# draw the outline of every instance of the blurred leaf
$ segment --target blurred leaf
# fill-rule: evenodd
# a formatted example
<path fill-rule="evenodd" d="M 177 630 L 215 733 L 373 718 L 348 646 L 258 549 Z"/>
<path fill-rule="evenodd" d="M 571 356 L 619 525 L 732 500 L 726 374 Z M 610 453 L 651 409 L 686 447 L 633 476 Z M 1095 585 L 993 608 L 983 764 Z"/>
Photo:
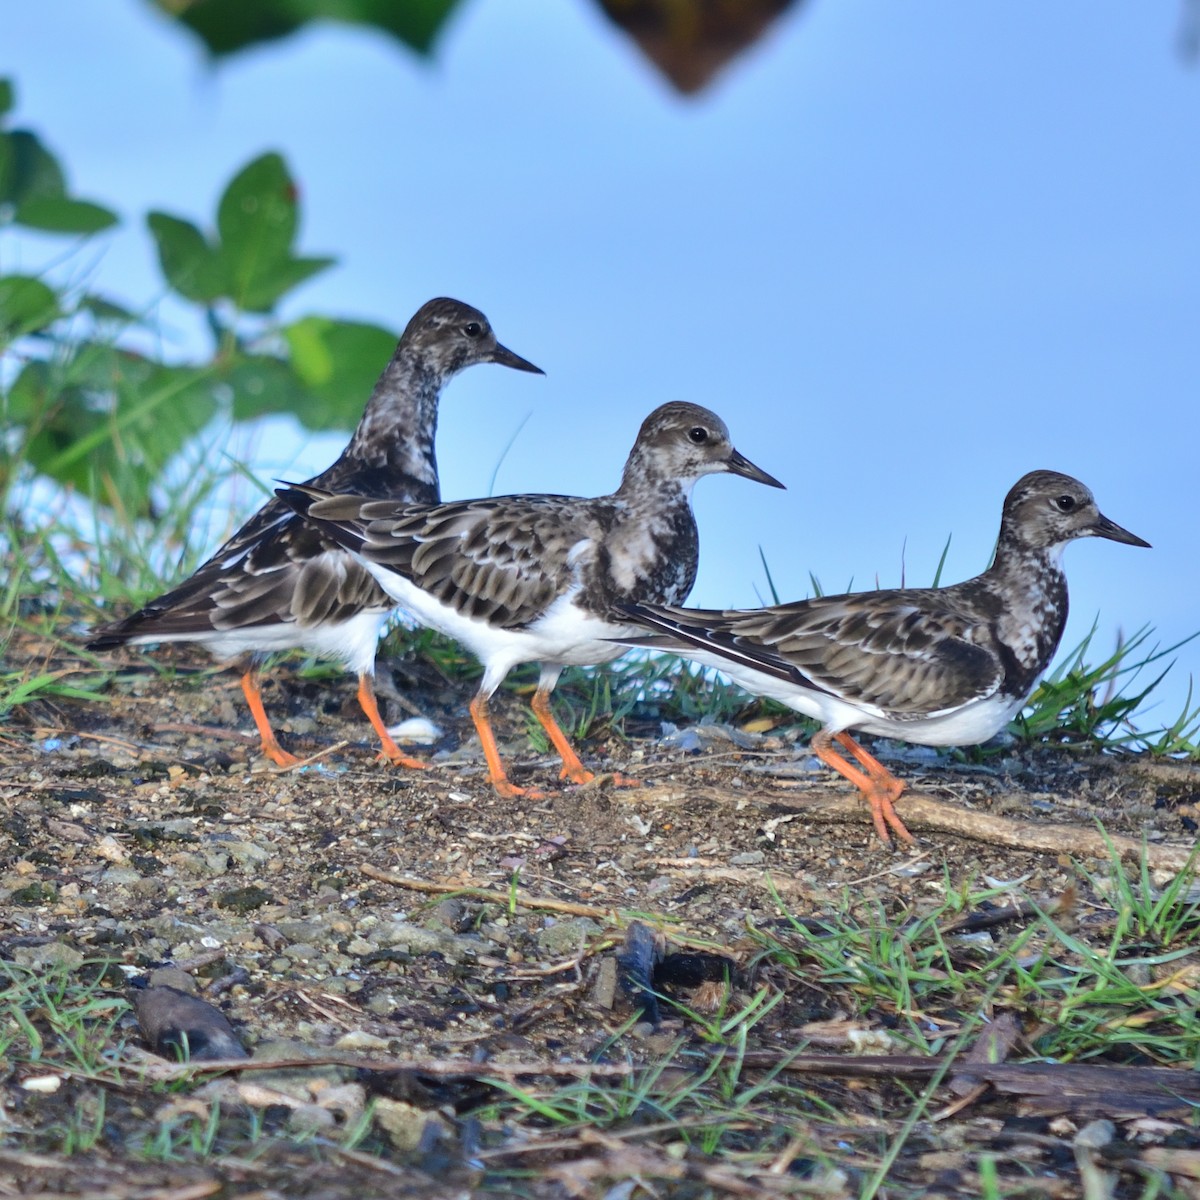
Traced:
<path fill-rule="evenodd" d="M 171 367 L 107 345 L 83 342 L 64 363 L 29 362 L 15 380 L 8 397 L 8 421 L 24 428 L 24 455 L 32 467 L 58 482 L 89 492 L 97 484 L 101 501 L 117 495 L 134 516 L 151 515 L 152 488 L 168 461 L 207 424 L 217 410 L 214 372 L 184 367 Z"/>
<path fill-rule="evenodd" d="M 195 33 L 214 57 L 230 54 L 255 44 L 282 39 L 314 21 L 327 20 L 370 26 L 384 32 L 420 54 L 427 55 L 458 0 L 280 0 L 168 0 L 150 0 L 157 7 Z"/>
<path fill-rule="evenodd" d="M 221 242 L 219 251 L 229 295 L 242 311 L 269 312 L 283 295 L 332 263 L 332 258 L 293 258 L 291 251 L 298 224 L 297 188 L 281 156 L 270 152 L 252 161 L 233 178 L 220 200 L 217 221 Z"/>
<path fill-rule="evenodd" d="M 203 303 L 209 303 L 226 292 L 224 269 L 218 253 L 209 245 L 201 231 L 189 222 L 162 212 L 150 212 L 147 217 L 147 222 L 156 243 L 163 274 L 170 286 L 186 298 Z"/>
<path fill-rule="evenodd" d="M 297 190 L 280 154 L 271 152 L 254 159 L 237 173 L 226 188 L 219 202 L 217 224 L 222 250 L 234 268 L 235 279 L 242 279 L 253 274 L 262 262 L 274 263 L 287 258 L 296 233 L 297 219 L 296 202 Z"/>
<path fill-rule="evenodd" d="M 103 206 L 68 196 L 63 172 L 57 160 L 34 133 L 24 130 L 17 130 L 9 133 L 0 132 L 0 205 L 11 206 L 10 220 L 22 225 L 50 232 L 90 234 L 109 227 L 117 222 L 116 214 Z"/>
<path fill-rule="evenodd" d="M 261 274 L 248 282 L 240 298 L 240 307 L 246 311 L 262 313 L 269 312 L 283 295 L 297 287 L 309 278 L 335 264 L 337 260 L 331 257 L 311 257 L 290 259 Z"/>
<path fill-rule="evenodd" d="M 105 320 L 114 320 L 126 323 L 141 323 L 141 318 L 130 309 L 116 301 L 96 293 L 85 293 L 79 302 L 79 308 L 90 313 L 98 319 Z"/>
<path fill-rule="evenodd" d="M 10 133 L 0 134 L 0 203 L 9 203 L 16 206 L 38 199 L 62 198 L 66 192 L 64 175 L 57 161 L 34 134 L 24 130 L 17 130 Z"/>
<path fill-rule="evenodd" d="M 796 6 L 803 6 L 805 0 L 647 0 L 596 0 L 601 11 L 637 43 L 642 51 L 682 94 L 701 92 L 717 72 L 761 38 L 784 12 Z"/>
<path fill-rule="evenodd" d="M 6 115 L 13 107 L 15 103 L 15 91 L 11 80 L 4 78 L 0 78 L 0 116 Z"/>
<path fill-rule="evenodd" d="M 51 232 L 86 234 L 94 233 L 110 227 L 118 222 L 116 214 L 100 205 L 90 202 L 60 197 L 39 197 L 20 203 L 16 209 L 15 220 L 25 226 Z"/>
<path fill-rule="evenodd" d="M 316 430 L 353 428 L 361 415 L 363 406 L 381 372 L 391 357 L 398 339 L 395 333 L 374 325 L 309 316 L 282 329 L 291 353 L 292 366 L 297 376 L 310 391 L 315 402 L 297 414 L 307 428 Z"/>
<path fill-rule="evenodd" d="M 56 293 L 42 281 L 34 277 L 21 275 L 0 276 L 0 337 L 10 340 L 47 327 L 62 314 Z"/>
<path fill-rule="evenodd" d="M 223 380 L 233 391 L 233 418 L 238 421 L 251 420 L 271 413 L 293 413 L 311 403 L 311 396 L 286 361 L 268 355 L 243 355 L 236 359 L 223 374 Z"/>

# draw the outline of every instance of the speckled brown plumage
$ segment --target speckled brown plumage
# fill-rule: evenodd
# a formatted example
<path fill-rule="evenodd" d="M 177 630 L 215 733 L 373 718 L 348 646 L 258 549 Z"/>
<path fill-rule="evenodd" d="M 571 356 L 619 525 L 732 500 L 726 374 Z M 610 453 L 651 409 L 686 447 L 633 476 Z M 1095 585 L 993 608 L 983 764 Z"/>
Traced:
<path fill-rule="evenodd" d="M 907 840 L 909 835 L 890 807 L 902 786 L 846 735 L 848 728 L 930 745 L 973 744 L 993 735 L 1015 714 L 1054 655 L 1068 616 L 1067 586 L 1060 559 L 1067 542 L 1091 535 L 1145 547 L 1146 543 L 1101 515 L 1088 488 L 1068 475 L 1037 470 L 1023 477 L 1006 496 L 994 563 L 972 580 L 941 588 L 884 590 L 826 597 L 752 610 L 692 610 L 642 604 L 627 606 L 622 611 L 654 632 L 631 643 L 674 651 L 722 669 L 751 691 L 771 696 L 824 723 L 813 750 L 860 786 L 872 802 L 877 828 L 886 842 L 885 824 Z M 865 778 L 829 748 L 830 739 L 837 739 L 868 769 Z"/>
<path fill-rule="evenodd" d="M 359 676 L 361 698 L 373 724 L 380 730 L 371 684 L 378 631 L 394 603 L 368 572 L 334 541 L 273 497 L 188 579 L 128 617 L 97 629 L 87 645 L 94 650 L 163 641 L 198 641 L 220 658 L 252 657 L 243 685 L 263 738 L 263 751 L 282 764 L 296 761 L 279 747 L 262 712 L 255 674 L 259 661 L 270 652 L 296 648 L 340 660 Z M 314 486 L 420 503 L 436 503 L 439 497 L 435 444 L 439 399 L 443 387 L 457 372 L 475 363 L 494 362 L 539 374 L 540 370 L 498 343 L 483 313 L 459 301 L 440 297 L 425 304 L 410 320 L 374 390 L 350 442 L 336 461 L 309 482 Z M 394 761 L 413 765 L 383 732 L 385 754 Z"/>
<path fill-rule="evenodd" d="M 682 601 L 694 582 L 698 558 L 698 535 L 690 504 L 691 486 L 704 474 L 729 471 L 776 487 L 780 484 L 733 449 L 726 426 L 714 413 L 693 404 L 674 403 L 661 406 L 644 421 L 615 494 L 593 499 L 547 495 L 508 496 L 421 508 L 304 487 L 279 490 L 281 498 L 362 560 L 398 603 L 420 620 L 463 642 L 485 665 L 485 675 L 472 710 L 488 755 L 490 778 L 499 791 L 516 794 L 499 763 L 486 719 L 486 701 L 514 664 L 540 660 L 543 670 L 534 708 L 564 759 L 564 775 L 579 782 L 591 778 L 548 715 L 548 696 L 564 666 L 605 662 L 622 652 L 607 639 L 632 629 L 618 607 L 631 600 L 668 603 Z"/>

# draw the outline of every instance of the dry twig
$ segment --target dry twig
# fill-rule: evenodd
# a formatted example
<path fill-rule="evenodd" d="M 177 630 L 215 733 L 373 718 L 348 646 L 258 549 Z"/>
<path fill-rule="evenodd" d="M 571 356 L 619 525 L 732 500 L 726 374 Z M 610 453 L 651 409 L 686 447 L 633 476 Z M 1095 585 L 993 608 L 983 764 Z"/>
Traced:
<path fill-rule="evenodd" d="M 1195 849 L 1191 844 L 1146 843 L 1120 834 L 1104 834 L 1086 826 L 1025 821 L 996 816 L 913 792 L 905 792 L 897 806 L 907 826 L 915 832 L 947 834 L 997 846 L 1037 853 L 1107 859 L 1112 849 L 1125 861 L 1139 862 L 1144 850 L 1150 870 L 1184 870 Z M 864 807 L 855 795 L 813 795 L 798 806 L 806 820 L 816 823 L 862 823 L 864 838 L 871 834 Z"/>
<path fill-rule="evenodd" d="M 511 902 L 521 907 L 596 919 L 615 925 L 627 924 L 629 920 L 649 918 L 664 924 L 679 925 L 680 920 L 663 914 L 628 914 L 615 907 L 604 907 L 529 895 L 521 890 L 497 889 L 470 884 L 438 882 L 390 872 L 366 863 L 360 868 L 363 874 L 375 880 L 422 893 L 463 895 L 500 904 L 507 907 Z"/>

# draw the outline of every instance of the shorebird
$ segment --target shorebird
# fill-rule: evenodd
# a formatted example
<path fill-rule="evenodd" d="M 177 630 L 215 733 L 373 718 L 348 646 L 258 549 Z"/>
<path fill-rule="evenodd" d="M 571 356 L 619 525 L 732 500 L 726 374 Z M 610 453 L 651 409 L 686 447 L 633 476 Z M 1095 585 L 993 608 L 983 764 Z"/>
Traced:
<path fill-rule="evenodd" d="M 300 761 L 280 746 L 263 705 L 259 680 L 262 663 L 271 653 L 296 649 L 341 662 L 358 676 L 358 700 L 381 741 L 382 756 L 394 765 L 419 768 L 425 764 L 402 753 L 389 734 L 379 712 L 374 689 L 375 656 L 379 634 L 394 604 L 366 570 L 334 541 L 272 497 L 187 580 L 124 619 L 96 629 L 87 645 L 93 651 L 160 642 L 198 642 L 218 658 L 248 660 L 240 682 L 260 735 L 263 754 L 282 767 Z M 409 322 L 376 385 L 348 446 L 331 466 L 308 482 L 315 487 L 388 497 L 399 502 L 435 503 L 440 499 L 435 444 L 439 397 L 445 384 L 461 370 L 478 363 L 495 363 L 542 375 L 541 369 L 499 344 L 484 313 L 455 299 L 438 298 L 424 304 Z"/>
<path fill-rule="evenodd" d="M 487 760 L 489 782 L 502 797 L 538 794 L 509 782 L 490 725 L 488 701 L 510 670 L 519 663 L 539 661 L 542 673 L 531 706 L 562 760 L 561 777 L 581 784 L 592 779 L 551 713 L 550 697 L 564 666 L 606 663 L 625 651 L 611 640 L 635 629 L 618 611 L 624 601 L 675 602 L 684 599 L 694 583 L 698 559 L 698 533 L 690 502 L 692 487 L 702 475 L 727 471 L 775 487 L 783 486 L 733 448 L 726 424 L 713 412 L 693 404 L 666 403 L 643 422 L 616 493 L 592 499 L 539 494 L 472 500 L 422 508 L 305 486 L 279 489 L 277 495 L 329 538 L 353 552 L 398 605 L 421 622 L 458 640 L 483 664 L 485 674 L 469 708 Z"/>
<path fill-rule="evenodd" d="M 1090 490 L 1070 475 L 1035 470 L 1018 481 L 1005 498 L 993 564 L 978 577 L 946 587 L 894 589 L 830 596 L 750 610 L 693 610 L 642 602 L 621 606 L 622 613 L 654 633 L 623 642 L 677 653 L 720 670 L 751 693 L 773 698 L 823 724 L 812 740 L 813 754 L 857 786 L 870 806 L 875 829 L 886 844 L 889 828 L 906 843 L 914 839 L 893 809 L 905 785 L 849 736 L 848 730 L 935 746 L 979 744 L 1003 728 L 1020 710 L 1055 653 L 1068 615 L 1068 591 L 1060 559 L 1067 542 L 1093 536 L 1146 548 L 1149 544 L 1100 514 Z M 833 748 L 835 741 L 856 760 L 861 770 Z"/>

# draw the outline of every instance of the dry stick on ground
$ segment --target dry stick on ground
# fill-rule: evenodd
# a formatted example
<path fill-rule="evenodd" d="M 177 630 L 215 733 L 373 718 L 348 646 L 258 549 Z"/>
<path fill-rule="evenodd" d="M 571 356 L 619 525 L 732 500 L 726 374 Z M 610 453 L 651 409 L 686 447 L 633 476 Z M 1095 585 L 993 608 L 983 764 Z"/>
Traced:
<path fill-rule="evenodd" d="M 938 926 L 939 933 L 944 935 L 976 932 L 992 928 L 1010 921 L 1026 919 L 1044 914 L 1051 917 L 1070 911 L 1074 908 L 1076 900 L 1076 887 L 1071 883 L 1059 895 L 1048 900 L 1039 905 L 1031 901 L 1022 901 L 1014 905 L 988 910 L 969 912 Z"/>
<path fill-rule="evenodd" d="M 1190 1070 L 1150 1067 L 1044 1063 L 1015 1064 L 970 1062 L 960 1059 L 948 1076 L 989 1083 L 999 1092 L 1038 1101 L 1048 1111 L 1099 1112 L 1109 1116 L 1191 1115 L 1200 1103 L 1200 1077 Z M 174 1064 L 147 1056 L 111 1065 L 118 1072 L 129 1072 L 129 1076 L 110 1076 L 58 1068 L 52 1073 L 123 1088 L 137 1087 L 134 1075 L 160 1081 L 184 1080 L 213 1073 L 292 1069 L 303 1071 L 333 1065 L 383 1072 L 406 1072 L 443 1078 L 473 1079 L 531 1077 L 623 1078 L 635 1070 L 631 1064 L 604 1064 L 540 1062 L 477 1062 L 467 1059 L 407 1059 L 332 1053 L 289 1059 L 233 1059 Z M 786 1073 L 860 1079 L 928 1079 L 945 1069 L 945 1058 L 910 1055 L 850 1056 L 782 1053 L 773 1051 L 747 1051 L 737 1055 L 740 1066 Z M 710 1061 L 708 1054 L 695 1055 L 697 1070 Z M 716 1052 L 733 1058 L 735 1051 Z M 690 1054 L 679 1064 L 686 1067 Z"/>
<path fill-rule="evenodd" d="M 652 860 L 654 865 L 663 868 L 670 877 L 697 880 L 713 883 L 729 883 L 741 886 L 755 886 L 767 888 L 783 896 L 797 896 L 811 900 L 812 888 L 782 875 L 772 875 L 766 870 L 710 865 L 712 860 L 671 857 L 657 857 Z"/>
<path fill-rule="evenodd" d="M 381 1073 L 405 1072 L 442 1078 L 478 1079 L 482 1078 L 532 1076 L 582 1078 L 624 1078 L 634 1071 L 630 1064 L 604 1064 L 541 1062 L 476 1062 L 469 1059 L 406 1059 L 333 1052 L 304 1057 L 273 1059 L 230 1059 L 185 1063 L 171 1063 L 165 1060 L 157 1061 L 148 1055 L 144 1059 L 113 1064 L 120 1068 L 157 1081 L 183 1080 L 202 1074 L 284 1070 L 312 1070 L 326 1066 L 339 1066 Z M 57 1067 L 48 1073 L 106 1083 L 111 1082 L 107 1076 Z"/>
<path fill-rule="evenodd" d="M 248 746 L 257 745 L 260 740 L 258 735 L 220 727 L 202 724 L 183 722 L 164 722 L 155 724 L 156 731 L 192 734 L 214 739 L 238 742 Z"/>
<path fill-rule="evenodd" d="M 168 1189 L 123 1181 L 119 1189 L 91 1190 L 85 1192 L 55 1193 L 39 1190 L 35 1194 L 43 1200 L 78 1200 L 82 1197 L 105 1197 L 114 1200 L 200 1200 L 224 1189 L 226 1185 L 223 1180 L 210 1178 L 199 1182 Z M 26 1171 L 68 1172 L 76 1176 L 92 1169 L 60 1156 L 47 1156 L 0 1149 L 0 1162 Z"/>
<path fill-rule="evenodd" d="M 1200 1101 L 1200 1079 L 1190 1070 L 1153 1067 L 1035 1062 L 1022 1064 L 968 1062 L 961 1058 L 948 1074 L 950 1079 L 966 1079 L 989 1083 L 999 1092 L 1038 1101 L 1047 1111 L 1102 1112 L 1108 1115 L 1191 1115 Z M 747 1051 L 738 1061 L 747 1068 L 773 1069 L 795 1074 L 835 1076 L 864 1079 L 895 1078 L 916 1080 L 932 1077 L 943 1065 L 944 1059 L 905 1055 L 849 1057 L 821 1055 L 786 1056 L 770 1051 Z"/>
<path fill-rule="evenodd" d="M 431 894 L 448 894 L 461 895 L 494 902 L 507 906 L 511 903 L 522 907 L 596 919 L 615 924 L 624 924 L 633 919 L 650 919 L 672 925 L 682 924 L 680 919 L 660 914 L 626 914 L 615 906 L 603 907 L 528 895 L 520 890 L 496 889 L 473 885 L 441 883 L 386 871 L 367 863 L 361 866 L 360 871 L 370 878 L 410 890 Z"/>
<path fill-rule="evenodd" d="M 1114 850 L 1123 861 L 1139 861 L 1144 850 L 1149 868 L 1179 871 L 1187 866 L 1195 850 L 1192 845 L 1147 843 L 1118 834 L 1103 834 L 1089 827 L 1014 820 L 988 814 L 921 794 L 906 792 L 897 805 L 905 822 L 913 831 L 949 834 L 992 845 L 1033 852 L 1107 859 Z M 865 807 L 855 795 L 814 795 L 800 804 L 787 804 L 805 819 L 817 823 L 864 823 Z M 869 825 L 864 825 L 864 836 L 870 833 Z M 714 800 L 723 795 L 713 791 Z M 773 806 L 783 802 L 771 800 Z"/>

